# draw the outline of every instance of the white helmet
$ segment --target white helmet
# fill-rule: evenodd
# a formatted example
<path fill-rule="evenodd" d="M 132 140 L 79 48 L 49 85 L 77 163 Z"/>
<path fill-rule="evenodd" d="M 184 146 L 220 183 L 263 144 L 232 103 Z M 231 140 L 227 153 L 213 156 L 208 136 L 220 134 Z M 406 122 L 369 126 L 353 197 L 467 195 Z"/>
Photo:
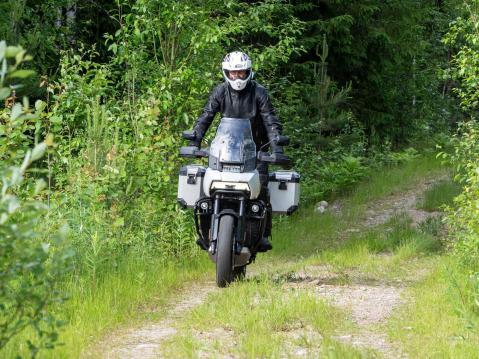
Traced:
<path fill-rule="evenodd" d="M 223 60 L 222 65 L 223 74 L 226 81 L 228 81 L 231 86 L 234 90 L 240 91 L 244 89 L 248 83 L 252 78 L 253 74 L 251 70 L 252 64 L 251 60 L 248 55 L 244 53 L 239 51 L 228 53 Z M 240 71 L 245 69 L 247 76 L 243 79 L 238 78 L 234 80 L 230 79 L 229 75 L 229 71 Z"/>

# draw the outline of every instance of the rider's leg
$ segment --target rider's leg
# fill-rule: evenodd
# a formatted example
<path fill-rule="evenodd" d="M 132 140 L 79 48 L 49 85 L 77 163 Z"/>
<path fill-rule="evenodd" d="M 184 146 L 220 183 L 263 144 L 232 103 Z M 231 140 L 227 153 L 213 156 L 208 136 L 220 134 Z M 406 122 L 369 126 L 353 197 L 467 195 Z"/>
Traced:
<path fill-rule="evenodd" d="M 267 210 L 265 222 L 265 230 L 263 236 L 260 240 L 258 246 L 258 252 L 265 252 L 272 249 L 272 245 L 269 239 L 267 238 L 271 236 L 272 224 L 272 213 L 271 209 L 269 192 L 268 187 L 268 167 L 266 163 L 261 163 L 257 168 L 260 175 L 261 189 L 259 199 L 263 201 L 267 205 Z"/>

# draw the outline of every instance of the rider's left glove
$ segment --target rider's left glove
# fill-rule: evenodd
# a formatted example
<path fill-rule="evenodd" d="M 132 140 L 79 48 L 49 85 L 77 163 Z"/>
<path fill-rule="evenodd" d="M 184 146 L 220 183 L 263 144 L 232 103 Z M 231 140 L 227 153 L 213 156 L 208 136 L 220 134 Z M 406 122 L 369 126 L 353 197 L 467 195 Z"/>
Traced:
<path fill-rule="evenodd" d="M 274 154 L 284 154 L 284 151 L 282 146 L 274 145 L 276 144 L 271 144 L 271 152 Z"/>

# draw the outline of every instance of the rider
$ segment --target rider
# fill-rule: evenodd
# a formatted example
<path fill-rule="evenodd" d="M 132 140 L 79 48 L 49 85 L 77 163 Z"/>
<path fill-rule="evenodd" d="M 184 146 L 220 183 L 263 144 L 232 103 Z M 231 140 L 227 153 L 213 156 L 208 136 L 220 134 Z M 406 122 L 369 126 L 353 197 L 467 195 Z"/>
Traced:
<path fill-rule="evenodd" d="M 267 90 L 262 86 L 253 80 L 252 63 L 248 55 L 239 51 L 234 51 L 225 56 L 222 63 L 222 69 L 225 80 L 214 89 L 202 113 L 195 123 L 194 130 L 196 134 L 196 140 L 190 142 L 190 146 L 200 147 L 201 142 L 216 113 L 220 112 L 222 117 L 239 118 L 248 118 L 251 124 L 254 141 L 258 150 L 270 141 L 272 155 L 283 154 L 283 148 L 275 143 L 275 138 L 281 134 L 282 127 L 269 98 Z M 268 166 L 264 162 L 257 167 L 262 185 L 261 198 L 269 205 L 269 210 L 264 236 L 260 241 L 258 251 L 266 251 L 273 248 L 268 238 L 271 234 L 271 212 L 267 187 L 268 175 Z"/>

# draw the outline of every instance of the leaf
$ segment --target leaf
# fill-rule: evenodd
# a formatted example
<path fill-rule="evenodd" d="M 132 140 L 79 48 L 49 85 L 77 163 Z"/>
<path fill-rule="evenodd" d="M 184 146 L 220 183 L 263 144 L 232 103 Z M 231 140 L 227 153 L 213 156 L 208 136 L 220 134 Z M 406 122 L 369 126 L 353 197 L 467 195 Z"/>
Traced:
<path fill-rule="evenodd" d="M 33 150 L 32 151 L 32 156 L 31 160 L 32 162 L 37 160 L 41 158 L 44 154 L 47 147 L 47 146 L 45 142 L 42 142 L 35 146 Z"/>
<path fill-rule="evenodd" d="M 0 61 L 2 61 L 5 55 L 6 49 L 7 45 L 6 47 L 6 43 L 3 39 L 1 42 L 0 40 Z"/>
<path fill-rule="evenodd" d="M 11 46 L 7 46 L 6 48 L 5 55 L 3 55 L 7 58 L 11 58 L 14 57 L 22 50 L 21 47 Z"/>
<path fill-rule="evenodd" d="M 45 108 L 47 105 L 44 101 L 40 100 L 37 100 L 35 103 L 35 110 L 38 112 L 42 112 Z"/>
<path fill-rule="evenodd" d="M 41 245 L 42 249 L 46 255 L 48 253 L 50 246 L 50 244 L 48 243 L 42 243 Z"/>
<path fill-rule="evenodd" d="M 46 189 L 46 183 L 44 179 L 40 179 L 36 181 L 35 186 L 34 194 L 36 195 L 40 193 L 45 187 Z"/>
<path fill-rule="evenodd" d="M 2 85 L 3 83 L 3 81 L 5 76 L 7 72 L 7 63 L 6 59 L 3 59 L 2 64 L 2 68 L 0 72 L 0 77 Z"/>
<path fill-rule="evenodd" d="M 4 224 L 8 219 L 9 218 L 7 214 L 6 213 L 2 213 L 0 216 L 0 225 Z"/>
<path fill-rule="evenodd" d="M 18 103 L 15 103 L 12 108 L 10 116 L 11 120 L 14 121 L 21 115 L 23 111 L 22 109 L 22 105 Z"/>
<path fill-rule="evenodd" d="M 12 170 L 12 174 L 10 179 L 11 183 L 13 186 L 17 185 L 21 183 L 23 179 L 22 175 L 23 171 L 23 166 L 22 164 L 22 168 L 14 167 Z M 28 158 L 26 157 L 24 161 L 24 165 L 25 164 L 25 160 Z M 28 162 L 27 165 L 28 167 Z"/>
<path fill-rule="evenodd" d="M 0 88 L 0 100 L 4 100 L 5 99 L 9 96 L 11 91 L 10 88 L 6 87 L 2 87 L 4 88 Z"/>
<path fill-rule="evenodd" d="M 14 78 L 18 78 L 22 79 L 26 78 L 35 74 L 35 71 L 31 70 L 19 70 L 15 71 L 10 74 L 9 73 L 9 77 Z"/>
<path fill-rule="evenodd" d="M 46 136 L 45 143 L 48 147 L 50 147 L 54 145 L 54 138 L 53 134 L 50 133 Z"/>
<path fill-rule="evenodd" d="M 24 56 L 26 52 L 27 51 L 21 48 L 19 49 L 21 49 L 15 56 L 16 64 L 20 64 L 23 60 Z"/>
<path fill-rule="evenodd" d="M 18 197 L 12 196 L 9 201 L 8 204 L 8 213 L 11 214 L 15 212 L 20 206 L 20 204 L 17 198 Z"/>

